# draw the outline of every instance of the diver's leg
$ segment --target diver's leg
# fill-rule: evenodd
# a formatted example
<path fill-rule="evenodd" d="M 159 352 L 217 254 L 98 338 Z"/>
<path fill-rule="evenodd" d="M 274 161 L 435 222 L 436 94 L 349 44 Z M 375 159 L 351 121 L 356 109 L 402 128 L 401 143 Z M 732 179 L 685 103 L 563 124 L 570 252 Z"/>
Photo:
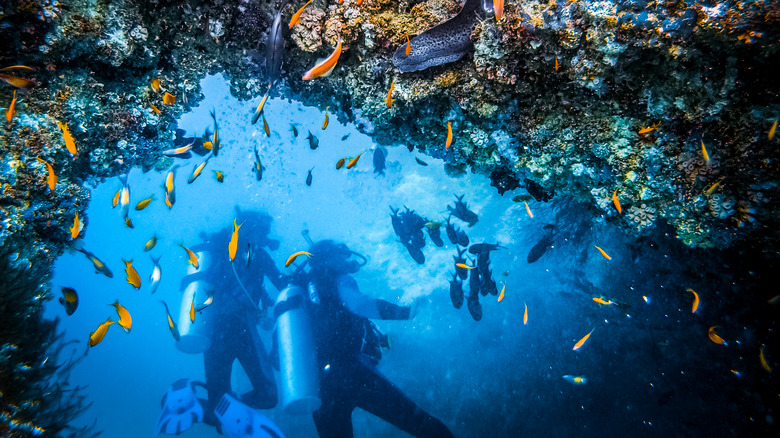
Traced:
<path fill-rule="evenodd" d="M 204 423 L 214 426 L 219 426 L 220 424 L 213 412 L 222 395 L 230 390 L 230 379 L 232 368 L 232 363 L 235 357 L 229 350 L 226 345 L 226 340 L 222 333 L 215 333 L 212 337 L 210 348 L 204 352 L 204 363 L 206 382 L 208 397 L 207 401 L 204 405 Z"/>
<path fill-rule="evenodd" d="M 271 372 L 268 369 L 267 357 L 263 348 L 263 345 L 256 327 L 247 324 L 242 331 L 238 345 L 241 346 L 236 353 L 238 359 L 244 369 L 252 384 L 253 390 L 242 398 L 244 402 L 254 408 L 261 409 L 271 409 L 277 405 L 277 389 L 274 381 L 269 376 L 265 371 Z M 267 367 L 262 367 L 264 362 Z"/>
<path fill-rule="evenodd" d="M 357 381 L 355 399 L 357 406 L 381 418 L 408 433 L 418 437 L 453 437 L 451 431 L 439 420 L 433 417 L 421 409 L 396 386 L 376 371 L 373 366 L 361 365 L 355 377 Z"/>
<path fill-rule="evenodd" d="M 327 376 L 321 375 L 321 385 L 320 392 L 322 399 L 322 406 L 312 414 L 319 438 L 350 438 L 354 437 L 351 415 L 355 405 L 352 398 L 354 391 L 352 381 L 348 376 L 339 376 L 332 374 Z"/>

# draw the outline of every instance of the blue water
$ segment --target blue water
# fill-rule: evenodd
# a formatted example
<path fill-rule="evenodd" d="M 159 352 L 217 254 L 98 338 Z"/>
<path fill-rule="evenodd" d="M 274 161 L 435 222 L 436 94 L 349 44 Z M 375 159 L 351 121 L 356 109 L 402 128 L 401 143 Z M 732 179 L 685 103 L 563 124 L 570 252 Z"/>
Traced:
<path fill-rule="evenodd" d="M 422 297 L 424 305 L 412 321 L 376 321 L 395 341 L 378 368 L 424 409 L 443 421 L 458 436 L 593 436 L 625 434 L 636 436 L 703 430 L 708 405 L 728 396 L 713 390 L 690 389 L 708 380 L 737 384 L 730 369 L 744 364 L 744 372 L 760 373 L 756 359 L 736 364 L 717 358 L 724 347 L 710 343 L 700 316 L 709 312 L 714 291 L 702 290 L 699 315 L 690 314 L 691 296 L 675 279 L 664 277 L 665 268 L 641 268 L 642 257 L 635 264 L 620 232 L 571 203 L 529 203 L 535 217 L 529 217 L 523 204 L 510 201 L 522 189 L 499 196 L 486 177 L 474 175 L 453 178 L 445 175 L 443 162 L 398 148 L 388 148 L 386 176 L 374 176 L 371 157 L 372 140 L 332 117 L 327 130 L 322 131 L 323 112 L 277 98 L 268 101 L 265 114 L 272 131 L 270 139 L 248 120 L 259 99 L 242 103 L 231 97 L 223 78 L 216 76 L 203 80 L 204 100 L 178 121 L 188 136 L 198 136 L 212 126 L 209 110 L 216 109 L 223 147 L 194 184 L 185 182 L 199 159 L 184 160 L 176 175 L 177 202 L 171 211 L 163 204 L 162 173 L 130 171 L 131 206 L 154 193 L 156 199 L 144 211 L 130 213 L 135 229 L 126 228 L 118 208 L 112 210 L 111 199 L 122 184 L 114 177 L 93 188 L 82 244 L 112 268 L 113 280 L 95 272 L 90 262 L 80 253 L 65 254 L 56 262 L 53 286 L 73 286 L 81 296 L 78 310 L 70 317 L 54 300 L 47 308 L 47 317 L 61 317 L 67 337 L 80 340 L 74 354 L 83 354 L 89 333 L 108 317 L 117 318 L 112 304 L 116 299 L 132 313 L 133 327 L 129 335 L 113 325 L 102 343 L 92 348 L 70 377 L 72 385 L 84 385 L 93 404 L 79 420 L 84 425 L 95 421 L 108 437 L 151 437 L 161 408 L 160 401 L 169 384 L 182 377 L 204 380 L 202 355 L 189 355 L 176 350 L 160 300 L 165 300 L 177 320 L 182 296 L 179 284 L 187 269 L 187 257 L 178 244 L 196 245 L 202 235 L 232 226 L 236 208 L 268 212 L 273 218 L 271 236 L 282 243 L 271 255 L 281 270 L 288 254 L 308 248 L 300 232 L 308 228 L 313 239 L 337 239 L 369 258 L 369 263 L 355 275 L 363 293 L 404 305 Z M 437 248 L 428 240 L 425 265 L 415 264 L 392 231 L 388 208 L 407 206 L 431 220 L 444 220 L 456 193 L 480 216 L 473 228 L 455 220 L 474 242 L 498 242 L 507 248 L 491 255 L 495 281 L 506 284 L 506 298 L 499 304 L 494 296 L 481 297 L 484 318 L 475 323 L 465 307 L 455 310 L 448 298 L 454 248 L 444 235 L 445 248 Z M 264 412 L 290 437 L 317 435 L 310 416 L 287 416 L 279 408 Z M 352 416 L 357 437 L 388 437 L 405 435 L 381 420 L 359 410 Z M 529 250 L 546 232 L 542 227 L 553 222 L 561 231 L 553 247 L 535 264 L 525 262 Z M 152 263 L 142 246 L 154 233 L 160 238 L 151 255 L 161 256 L 162 282 L 155 296 L 148 289 Z M 143 281 L 138 292 L 126 282 L 122 259 L 132 260 Z M 337 160 L 365 152 L 355 169 L 336 171 Z M 233 388 L 238 393 L 251 389 L 238 364 L 234 367 Z M 252 172 L 256 144 L 267 170 L 259 183 Z M 199 423 L 183 436 L 218 437 L 214 429 Z M 712 428 L 733 420 L 751 422 L 733 406 Z M 631 307 L 599 306 L 590 299 L 602 295 Z M 305 138 L 309 129 L 321 140 L 319 149 L 311 151 Z M 563 380 L 562 375 L 583 375 L 588 383 L 576 386 Z M 579 351 L 571 350 L 576 341 L 596 329 Z M 314 166 L 312 187 L 304 185 L 308 170 Z M 216 182 L 212 170 L 225 172 L 224 184 Z M 592 247 L 597 244 L 611 255 L 609 262 Z M 296 122 L 300 135 L 294 139 L 289 122 Z M 528 305 L 528 325 L 522 323 L 523 306 Z M 427 161 L 428 167 L 417 165 L 415 156 Z M 268 349 L 270 333 L 262 332 Z"/>

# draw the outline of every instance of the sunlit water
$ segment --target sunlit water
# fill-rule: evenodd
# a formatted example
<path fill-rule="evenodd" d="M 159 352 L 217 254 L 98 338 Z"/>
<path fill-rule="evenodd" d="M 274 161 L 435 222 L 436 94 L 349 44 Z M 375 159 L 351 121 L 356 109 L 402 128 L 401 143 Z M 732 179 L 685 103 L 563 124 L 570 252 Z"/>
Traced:
<path fill-rule="evenodd" d="M 72 286 L 80 293 L 80 307 L 70 318 L 56 301 L 47 307 L 47 316 L 63 318 L 67 336 L 82 341 L 75 350 L 84 352 L 88 334 L 115 312 L 111 305 L 116 299 L 132 313 L 133 329 L 128 335 L 114 325 L 102 343 L 91 349 L 72 374 L 72 385 L 87 385 L 92 406 L 79 421 L 96 424 L 109 437 L 152 436 L 167 385 L 182 377 L 204 381 L 203 355 L 186 355 L 175 348 L 160 300 L 166 301 L 177 319 L 182 293 L 178 286 L 187 269 L 186 253 L 177 244 L 194 245 L 206 233 L 232 226 L 236 209 L 267 211 L 274 219 L 270 236 L 281 241 L 281 248 L 270 253 L 280 269 L 289 254 L 307 247 L 300 231 L 307 227 L 313 239 L 339 239 L 370 259 L 356 277 L 364 293 L 406 305 L 423 296 L 426 303 L 413 321 L 377 321 L 378 326 L 395 340 L 379 368 L 426 411 L 441 419 L 458 436 L 559 436 L 642 435 L 684 430 L 688 414 L 704 414 L 709 390 L 692 397 L 686 394 L 701 363 L 685 369 L 678 360 L 658 356 L 659 346 L 673 338 L 665 331 L 654 335 L 652 325 L 672 324 L 683 338 L 702 329 L 690 320 L 690 300 L 676 288 L 668 299 L 663 280 L 653 280 L 652 267 L 647 278 L 626 279 L 637 270 L 619 232 L 572 209 L 556 227 L 579 226 L 575 240 L 559 241 L 536 264 L 526 263 L 528 251 L 545 233 L 543 226 L 555 222 L 553 205 L 529 201 L 534 217 L 529 217 L 523 204 L 510 201 L 515 192 L 499 196 L 484 176 L 448 177 L 441 161 L 399 148 L 388 149 L 386 176 L 373 173 L 370 139 L 331 117 L 327 130 L 320 129 L 325 115 L 318 110 L 275 98 L 267 103 L 266 116 L 272 131 L 270 138 L 248 120 L 258 101 L 240 102 L 231 97 L 222 77 L 209 77 L 203 83 L 205 99 L 178 122 L 189 136 L 199 136 L 212 125 L 209 110 L 216 109 L 223 144 L 219 156 L 212 159 L 199 179 L 190 185 L 186 181 L 199 158 L 184 160 L 176 175 L 177 202 L 171 211 L 163 204 L 162 173 L 130 172 L 131 205 L 153 194 L 156 198 L 146 210 L 130 214 L 136 229 L 126 228 L 118 209 L 111 209 L 111 199 L 122 184 L 115 177 L 93 189 L 83 246 L 101 258 L 114 272 L 113 280 L 97 273 L 82 253 L 65 254 L 56 263 L 53 287 Z M 456 220 L 474 242 L 499 242 L 507 248 L 491 255 L 495 281 L 506 284 L 506 298 L 499 304 L 494 296 L 481 297 L 484 318 L 476 323 L 465 308 L 454 310 L 448 295 L 455 250 L 443 233 L 445 248 L 437 248 L 427 239 L 425 265 L 415 264 L 392 231 L 389 206 L 408 206 L 430 220 L 443 220 L 455 194 L 463 194 L 471 209 L 479 214 L 479 222 L 471 228 Z M 292 417 L 278 409 L 264 412 L 289 436 L 317 436 L 310 416 Z M 386 437 L 404 434 L 385 422 L 358 410 L 353 417 L 357 436 Z M 155 233 L 160 240 L 151 255 L 161 256 L 162 284 L 154 296 L 147 287 L 152 264 L 142 246 Z M 144 283 L 138 292 L 125 281 L 123 259 L 132 260 Z M 631 305 L 628 309 L 596 305 L 590 298 L 603 295 Z M 267 169 L 259 183 L 252 170 L 255 144 Z M 365 152 L 356 168 L 335 170 L 337 160 Z M 213 428 L 197 424 L 185 436 L 218 436 Z M 234 370 L 234 391 L 249 390 L 246 377 Z M 584 375 L 588 384 L 576 386 L 563 380 L 562 375 Z M 309 130 L 320 139 L 320 148 L 311 151 L 305 138 Z M 595 328 L 591 337 L 579 351 L 571 350 L 576 341 Z M 595 243 L 612 255 L 608 262 L 593 247 Z M 224 184 L 216 182 L 212 169 L 225 172 Z M 706 337 L 689 345 L 710 349 Z M 313 167 L 313 186 L 304 184 L 309 169 Z M 675 389 L 669 404 L 658 398 Z M 290 121 L 297 123 L 300 136 L 293 137 Z M 521 316 L 527 303 L 529 318 L 525 326 Z M 430 166 L 419 166 L 414 157 L 424 159 Z M 684 342 L 667 347 L 683 350 Z"/>

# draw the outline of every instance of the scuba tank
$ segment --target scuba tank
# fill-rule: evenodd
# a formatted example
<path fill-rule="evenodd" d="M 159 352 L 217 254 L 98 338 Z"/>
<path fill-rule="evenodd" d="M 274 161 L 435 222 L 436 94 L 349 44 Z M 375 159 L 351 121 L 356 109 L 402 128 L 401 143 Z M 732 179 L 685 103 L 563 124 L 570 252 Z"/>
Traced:
<path fill-rule="evenodd" d="M 197 253 L 200 268 L 196 268 L 192 265 L 187 265 L 187 275 L 182 282 L 187 284 L 182 297 L 178 321 L 178 327 L 181 338 L 175 345 L 181 352 L 192 354 L 202 353 L 209 349 L 211 341 L 210 334 L 214 322 L 209 316 L 213 313 L 206 310 L 198 313 L 193 323 L 190 318 L 191 307 L 194 298 L 202 302 L 208 297 L 207 286 L 203 274 L 211 266 L 211 254 L 205 250 Z M 195 302 L 195 307 L 200 303 Z"/>
<path fill-rule="evenodd" d="M 308 414 L 318 410 L 322 403 L 319 393 L 319 377 L 316 352 L 311 325 L 309 311 L 309 299 L 305 290 L 299 286 L 290 285 L 281 292 L 277 298 L 274 314 L 276 322 L 276 336 L 279 360 L 279 378 L 277 379 L 281 404 L 286 414 L 301 415 Z"/>

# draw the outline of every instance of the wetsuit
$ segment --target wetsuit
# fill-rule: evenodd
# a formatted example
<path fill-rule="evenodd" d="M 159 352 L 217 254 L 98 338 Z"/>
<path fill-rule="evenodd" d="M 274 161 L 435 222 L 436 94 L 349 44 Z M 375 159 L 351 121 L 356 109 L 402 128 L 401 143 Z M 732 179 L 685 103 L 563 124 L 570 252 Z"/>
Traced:
<path fill-rule="evenodd" d="M 365 296 L 359 292 L 356 281 L 351 276 L 343 275 L 336 280 L 313 279 L 320 303 L 314 306 L 314 330 L 318 353 L 322 407 L 312 415 L 320 438 L 341 437 L 353 437 L 351 413 L 358 406 L 413 435 L 423 437 L 452 437 L 451 433 L 443 423 L 422 410 L 399 389 L 379 372 L 370 359 L 361 352 L 368 319 L 410 319 L 410 309 Z"/>
<path fill-rule="evenodd" d="M 247 266 L 245 254 L 241 250 L 232 263 L 227 258 L 227 241 L 222 245 L 214 245 L 220 249 L 212 251 L 213 264 L 203 274 L 214 296 L 213 304 L 205 311 L 213 312 L 211 318 L 215 323 L 211 332 L 211 346 L 204 354 L 205 375 L 208 398 L 204 405 L 204 422 L 215 427 L 220 424 L 212 412 L 223 394 L 231 391 L 231 374 L 233 361 L 238 358 L 253 386 L 253 391 L 242 395 L 242 402 L 256 409 L 270 409 L 277 405 L 277 391 L 257 327 L 260 315 L 255 303 L 262 302 L 264 309 L 273 304 L 262 283 L 266 276 L 278 290 L 286 286 L 288 278 L 279 271 L 266 251 L 257 245 L 252 245 L 252 258 Z M 233 271 L 233 265 L 248 294 L 240 286 Z"/>

